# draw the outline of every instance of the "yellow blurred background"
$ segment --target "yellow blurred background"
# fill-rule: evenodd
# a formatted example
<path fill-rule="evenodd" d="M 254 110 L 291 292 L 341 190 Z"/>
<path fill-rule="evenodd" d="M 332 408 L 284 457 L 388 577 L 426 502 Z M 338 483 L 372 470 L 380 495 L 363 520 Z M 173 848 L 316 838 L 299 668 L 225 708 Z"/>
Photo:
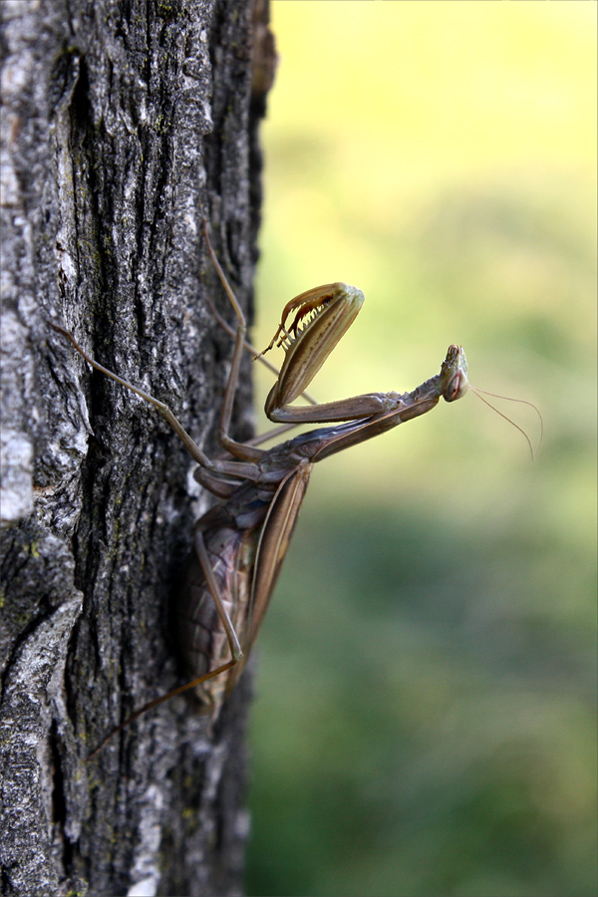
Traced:
<path fill-rule="evenodd" d="M 372 391 L 407 391 L 437 373 L 449 342 L 464 345 L 475 386 L 537 403 L 544 417 L 545 438 L 535 463 L 520 433 L 472 396 L 317 465 L 285 569 L 258 644 L 259 665 L 252 725 L 254 772 L 248 893 L 258 895 L 545 895 L 583 897 L 595 894 L 595 686 L 596 4 L 585 2 L 379 2 L 375 0 L 272 0 L 272 23 L 281 60 L 263 129 L 266 196 L 253 342 L 268 344 L 286 300 L 310 287 L 339 279 L 354 284 L 367 294 L 361 314 L 311 386 L 321 402 Z M 538 422 L 530 408 L 496 400 L 536 441 Z M 257 370 L 257 404 L 260 408 L 272 380 Z"/>

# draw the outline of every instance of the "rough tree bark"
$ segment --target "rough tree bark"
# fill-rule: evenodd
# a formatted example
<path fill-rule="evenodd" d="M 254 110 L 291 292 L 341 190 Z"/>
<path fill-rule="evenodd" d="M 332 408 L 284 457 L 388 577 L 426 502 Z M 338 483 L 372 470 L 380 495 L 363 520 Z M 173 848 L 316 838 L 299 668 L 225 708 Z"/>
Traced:
<path fill-rule="evenodd" d="M 1 670 L 2 830 L 0 844 L 3 894 L 224 895 L 239 893 L 246 831 L 244 725 L 248 686 L 240 686 L 213 733 L 191 698 L 182 695 L 136 721 L 88 764 L 85 757 L 107 732 L 136 707 L 184 681 L 171 636 L 170 608 L 189 548 L 194 517 L 208 505 L 189 476 L 193 465 L 180 441 L 146 404 L 88 367 L 46 322 L 54 320 L 72 330 L 97 359 L 168 403 L 200 444 L 210 453 L 233 341 L 215 323 L 204 298 L 208 291 L 229 321 L 232 316 L 207 258 L 201 232 L 202 213 L 210 220 L 216 250 L 250 316 L 260 197 L 257 127 L 273 65 L 273 46 L 266 27 L 266 0 L 14 0 L 3 5 L 3 206 L 3 349 Z M 249 367 L 245 368 L 233 435 L 242 439 L 251 435 Z"/>

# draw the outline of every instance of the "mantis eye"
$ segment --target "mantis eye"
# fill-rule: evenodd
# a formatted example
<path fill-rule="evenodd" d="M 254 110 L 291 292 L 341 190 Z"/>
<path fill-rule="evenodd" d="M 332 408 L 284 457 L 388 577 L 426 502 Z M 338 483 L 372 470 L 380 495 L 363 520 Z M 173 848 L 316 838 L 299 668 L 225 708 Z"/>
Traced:
<path fill-rule="evenodd" d="M 447 384 L 443 394 L 445 401 L 452 402 L 461 397 L 467 389 L 467 380 L 459 370 Z"/>

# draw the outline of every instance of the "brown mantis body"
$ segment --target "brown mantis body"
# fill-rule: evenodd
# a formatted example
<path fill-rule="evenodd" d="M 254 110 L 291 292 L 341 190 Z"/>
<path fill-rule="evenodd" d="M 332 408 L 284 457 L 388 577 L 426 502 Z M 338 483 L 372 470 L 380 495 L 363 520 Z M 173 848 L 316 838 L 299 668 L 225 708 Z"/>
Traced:
<path fill-rule="evenodd" d="M 294 437 L 266 450 L 230 439 L 228 432 L 241 360 L 245 347 L 245 318 L 211 248 L 204 228 L 209 253 L 237 316 L 233 355 L 220 419 L 219 439 L 230 458 L 210 460 L 189 436 L 167 406 L 95 362 L 78 345 L 69 332 L 53 324 L 91 365 L 154 404 L 178 434 L 199 466 L 195 474 L 199 482 L 222 500 L 195 523 L 194 552 L 178 614 L 179 639 L 185 664 L 195 679 L 142 708 L 109 735 L 106 741 L 135 717 L 174 694 L 194 688 L 215 721 L 226 697 L 238 679 L 260 629 L 288 547 L 314 464 L 333 454 L 378 435 L 433 409 L 442 396 L 449 403 L 463 396 L 468 388 L 466 359 L 462 347 L 451 345 L 439 373 L 409 393 L 373 393 L 324 404 L 290 407 L 290 403 L 302 393 L 359 312 L 365 296 L 359 290 L 342 283 L 329 284 L 305 292 L 288 303 L 271 346 L 277 339 L 286 349 L 284 364 L 266 401 L 266 413 L 271 420 L 290 424 L 311 422 L 332 424 Z M 296 315 L 290 324 L 285 323 L 293 311 Z"/>

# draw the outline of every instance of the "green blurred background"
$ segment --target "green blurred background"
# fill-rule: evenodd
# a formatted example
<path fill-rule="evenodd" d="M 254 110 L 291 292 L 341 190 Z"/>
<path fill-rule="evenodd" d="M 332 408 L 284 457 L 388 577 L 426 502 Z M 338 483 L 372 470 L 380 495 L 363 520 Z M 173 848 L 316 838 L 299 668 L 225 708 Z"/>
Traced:
<path fill-rule="evenodd" d="M 368 297 L 360 316 L 312 386 L 321 402 L 369 391 L 406 391 L 438 372 L 449 342 L 465 346 L 475 386 L 538 403 L 545 420 L 545 439 L 535 463 L 521 435 L 472 396 L 316 466 L 286 567 L 258 644 L 257 699 L 252 718 L 252 833 L 247 884 L 250 895 L 345 895 L 590 897 L 595 894 L 595 271 L 596 3 L 583 2 L 274 2 L 271 15 L 281 60 L 264 130 L 266 193 L 255 343 L 268 343 L 285 301 L 311 286 L 339 279 L 358 285 Z M 500 407 L 538 439 L 537 419 L 526 407 L 503 402 Z M 256 399 L 260 406 L 271 381 L 260 373 Z"/>

